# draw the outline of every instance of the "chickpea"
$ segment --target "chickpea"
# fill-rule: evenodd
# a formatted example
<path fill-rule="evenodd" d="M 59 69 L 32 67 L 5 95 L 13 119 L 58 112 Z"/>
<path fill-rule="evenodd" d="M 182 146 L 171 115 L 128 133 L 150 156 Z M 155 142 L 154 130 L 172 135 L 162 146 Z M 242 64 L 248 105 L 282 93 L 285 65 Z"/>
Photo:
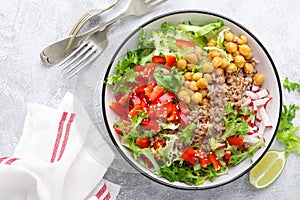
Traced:
<path fill-rule="evenodd" d="M 188 88 L 185 88 L 185 90 L 189 96 L 192 96 L 194 93 L 194 91 Z"/>
<path fill-rule="evenodd" d="M 251 74 L 252 73 L 254 69 L 253 65 L 249 63 L 245 63 L 244 68 L 243 68 L 245 73 L 247 74 Z"/>
<path fill-rule="evenodd" d="M 217 43 L 216 40 L 212 39 L 210 39 L 207 44 L 207 46 L 216 46 Z"/>
<path fill-rule="evenodd" d="M 202 98 L 201 104 L 204 105 L 208 103 L 209 102 L 208 98 Z"/>
<path fill-rule="evenodd" d="M 228 42 L 225 47 L 228 52 L 231 53 L 235 53 L 236 52 L 238 47 L 236 43 L 232 42 Z"/>
<path fill-rule="evenodd" d="M 210 62 L 205 62 L 203 65 L 203 72 L 205 73 L 209 73 L 213 72 L 214 68 L 212 63 Z"/>
<path fill-rule="evenodd" d="M 198 81 L 201 77 L 202 79 L 202 74 L 198 72 L 194 73 L 192 78 L 193 78 L 194 81 Z"/>
<path fill-rule="evenodd" d="M 202 57 L 204 53 L 204 50 L 201 48 L 197 46 L 196 45 L 195 52 L 195 53 L 198 57 L 198 59 Z"/>
<path fill-rule="evenodd" d="M 221 57 L 217 56 L 213 58 L 212 63 L 215 67 L 220 67 L 223 63 L 223 59 Z"/>
<path fill-rule="evenodd" d="M 199 104 L 202 100 L 202 94 L 198 92 L 195 92 L 191 97 L 191 101 L 195 104 Z"/>
<path fill-rule="evenodd" d="M 195 67 L 195 65 L 193 64 L 187 64 L 187 70 L 189 71 L 193 71 Z"/>
<path fill-rule="evenodd" d="M 214 59 L 213 58 L 221 55 L 219 51 L 217 50 L 210 50 L 208 54 L 210 57 L 210 58 Z"/>
<path fill-rule="evenodd" d="M 208 83 L 206 79 L 204 78 L 202 78 L 198 80 L 197 83 L 198 88 L 202 89 L 206 89 L 208 87 Z"/>
<path fill-rule="evenodd" d="M 250 47 L 246 44 L 241 44 L 243 45 L 239 45 L 239 51 L 241 55 L 246 56 L 251 52 L 251 51 Z"/>
<path fill-rule="evenodd" d="M 188 63 L 192 64 L 196 64 L 198 61 L 197 55 L 194 53 L 192 53 L 187 55 L 186 54 L 185 58 Z"/>
<path fill-rule="evenodd" d="M 258 73 L 254 75 L 253 80 L 255 85 L 262 85 L 264 81 L 264 74 L 260 74 Z"/>
<path fill-rule="evenodd" d="M 253 53 L 251 51 L 249 54 L 244 57 L 248 60 L 252 58 L 253 57 Z"/>
<path fill-rule="evenodd" d="M 199 87 L 198 89 L 197 82 L 195 81 L 191 81 L 190 84 L 190 89 L 194 91 L 198 91 Z"/>
<path fill-rule="evenodd" d="M 237 41 L 238 44 L 246 44 L 247 42 L 247 37 L 243 35 L 241 35 L 239 39 Z"/>
<path fill-rule="evenodd" d="M 192 79 L 192 74 L 193 76 L 192 72 L 186 72 L 184 75 L 185 80 L 191 81 Z"/>
<path fill-rule="evenodd" d="M 232 42 L 234 37 L 233 33 L 229 31 L 226 31 L 224 34 L 224 39 L 229 42 Z"/>
<path fill-rule="evenodd" d="M 242 55 L 238 55 L 234 57 L 234 63 L 238 68 L 242 68 L 244 66 L 245 62 L 246 62 L 244 57 Z"/>
<path fill-rule="evenodd" d="M 229 64 L 229 62 L 227 58 L 222 58 L 222 63 L 221 68 L 225 69 Z"/>
<path fill-rule="evenodd" d="M 207 82 L 208 83 L 212 83 L 212 78 L 211 74 L 204 74 L 203 77 Z"/>
<path fill-rule="evenodd" d="M 176 65 L 179 70 L 183 70 L 186 69 L 187 63 L 188 62 L 184 59 L 182 58 L 178 60 L 176 64 Z"/>
<path fill-rule="evenodd" d="M 189 104 L 191 100 L 191 99 L 186 90 L 180 90 L 177 94 L 178 98 L 187 104 Z"/>
<path fill-rule="evenodd" d="M 185 81 L 183 85 L 185 88 L 189 88 L 190 82 L 191 81 Z"/>
<path fill-rule="evenodd" d="M 202 97 L 206 97 L 208 93 L 209 92 L 205 89 L 203 89 L 199 91 L 202 95 Z"/>
<path fill-rule="evenodd" d="M 228 67 L 226 69 L 227 74 L 228 73 L 232 73 L 237 71 L 237 67 L 234 63 L 230 63 Z"/>
<path fill-rule="evenodd" d="M 222 76 L 224 74 L 224 70 L 221 68 L 217 68 L 215 71 L 216 76 Z"/>

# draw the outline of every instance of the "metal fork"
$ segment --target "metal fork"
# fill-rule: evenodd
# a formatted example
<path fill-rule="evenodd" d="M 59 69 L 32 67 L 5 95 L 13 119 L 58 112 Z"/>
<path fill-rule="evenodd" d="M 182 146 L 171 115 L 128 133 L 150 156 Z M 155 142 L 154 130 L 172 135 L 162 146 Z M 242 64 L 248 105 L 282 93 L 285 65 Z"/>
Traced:
<path fill-rule="evenodd" d="M 93 9 L 88 11 L 77 21 L 72 29 L 69 34 L 71 37 L 65 51 L 68 52 L 69 52 L 71 48 L 71 44 L 72 44 L 76 36 L 87 21 L 88 21 L 93 17 L 97 15 L 101 14 L 106 11 L 109 10 L 115 6 L 120 0 L 115 0 L 110 6 L 104 9 Z"/>
<path fill-rule="evenodd" d="M 109 27 L 114 23 L 120 19 L 130 15 L 140 16 L 146 13 L 152 9 L 164 3 L 169 0 L 131 0 L 131 1 L 126 11 L 121 14 L 117 17 L 109 21 L 102 26 L 85 40 L 84 40 L 78 48 L 68 56 L 63 61 L 60 65 L 62 69 L 62 72 L 70 77 L 74 76 L 77 73 L 93 61 L 106 47 L 108 43 L 106 36 Z"/>

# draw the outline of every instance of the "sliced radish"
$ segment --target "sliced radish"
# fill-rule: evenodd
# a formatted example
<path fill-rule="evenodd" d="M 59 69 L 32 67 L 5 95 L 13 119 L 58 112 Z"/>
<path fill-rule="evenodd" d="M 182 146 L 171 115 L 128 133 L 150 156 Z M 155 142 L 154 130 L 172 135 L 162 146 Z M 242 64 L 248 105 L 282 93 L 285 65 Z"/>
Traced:
<path fill-rule="evenodd" d="M 249 127 L 252 128 L 255 126 L 255 118 L 253 117 L 248 123 Z"/>
<path fill-rule="evenodd" d="M 265 103 L 264 108 L 266 109 L 268 105 L 272 100 L 272 97 L 268 98 L 268 101 Z"/>
<path fill-rule="evenodd" d="M 259 140 L 259 139 L 256 134 L 251 134 L 253 135 L 245 135 L 244 138 L 244 142 L 252 143 L 253 144 L 258 142 Z"/>
<path fill-rule="evenodd" d="M 250 97 L 249 98 L 248 97 L 244 103 L 243 102 L 243 107 L 249 106 L 252 101 Z"/>
<path fill-rule="evenodd" d="M 262 122 L 265 126 L 267 128 L 272 128 L 272 124 L 270 120 L 264 107 L 262 107 L 258 110 L 260 117 L 261 115 Z"/>
<path fill-rule="evenodd" d="M 226 143 L 220 143 L 218 147 L 217 146 L 216 150 L 220 150 L 226 148 L 227 147 Z"/>
<path fill-rule="evenodd" d="M 264 106 L 269 102 L 271 98 L 262 98 L 264 99 L 260 99 L 254 100 L 252 103 L 254 108 L 256 106 L 257 107 Z"/>
<path fill-rule="evenodd" d="M 257 94 L 259 99 L 261 99 L 267 97 L 270 93 L 268 89 L 263 89 L 259 91 L 255 94 Z"/>
<path fill-rule="evenodd" d="M 255 117 L 256 121 L 261 122 L 262 120 L 259 112 L 258 112 Z"/>
<path fill-rule="evenodd" d="M 251 90 L 251 91 L 256 92 L 258 92 L 260 90 L 260 86 L 253 84 Z"/>
<path fill-rule="evenodd" d="M 260 138 L 263 138 L 265 130 L 266 127 L 264 123 L 263 122 L 259 124 L 257 133 Z"/>
<path fill-rule="evenodd" d="M 246 91 L 245 90 L 244 95 L 252 99 L 253 100 L 259 99 L 259 97 L 255 92 L 251 91 Z"/>
<path fill-rule="evenodd" d="M 248 135 L 251 135 L 257 132 L 258 128 L 255 124 L 253 127 L 250 127 L 250 131 L 246 134 Z"/>

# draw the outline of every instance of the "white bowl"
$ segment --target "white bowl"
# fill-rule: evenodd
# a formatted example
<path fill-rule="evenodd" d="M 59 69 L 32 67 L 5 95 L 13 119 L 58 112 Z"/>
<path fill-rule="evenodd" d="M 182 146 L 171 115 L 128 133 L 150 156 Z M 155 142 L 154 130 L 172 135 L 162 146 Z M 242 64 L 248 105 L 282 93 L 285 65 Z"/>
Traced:
<path fill-rule="evenodd" d="M 220 15 L 208 12 L 191 10 L 193 11 L 186 11 L 172 12 L 152 19 L 142 25 L 145 30 L 159 29 L 163 22 L 168 22 L 174 24 L 190 21 L 194 24 L 204 24 L 214 22 L 218 19 L 223 20 L 225 25 L 230 27 L 231 31 L 239 35 L 244 34 L 248 39 L 248 43 L 251 48 L 256 59 L 261 62 L 256 67 L 257 70 L 265 75 L 264 87 L 270 89 L 272 98 L 273 98 L 272 102 L 268 107 L 268 111 L 271 112 L 270 119 L 274 127 L 265 131 L 265 147 L 258 150 L 252 158 L 252 163 L 249 159 L 243 160 L 240 164 L 229 169 L 229 173 L 218 177 L 214 182 L 206 181 L 204 184 L 196 186 L 190 186 L 180 182 L 169 182 L 168 180 L 159 177 L 149 171 L 134 160 L 130 151 L 121 144 L 118 133 L 117 135 L 113 129 L 113 125 L 117 116 L 109 107 L 110 102 L 114 101 L 114 97 L 111 86 L 106 85 L 104 84 L 102 92 L 102 101 L 103 115 L 106 126 L 113 142 L 121 154 L 134 168 L 147 177 L 161 184 L 172 187 L 182 189 L 205 189 L 223 185 L 239 178 L 251 169 L 263 156 L 270 147 L 275 136 L 275 133 L 279 123 L 282 101 L 281 89 L 279 77 L 275 66 L 268 52 L 262 44 L 251 32 L 241 25 L 232 20 Z M 137 38 L 139 34 L 140 27 L 138 27 L 129 37 L 125 39 L 118 49 L 113 57 L 111 62 L 105 75 L 105 79 L 114 73 L 114 69 L 119 59 L 124 57 L 128 49 L 136 49 L 137 43 Z"/>

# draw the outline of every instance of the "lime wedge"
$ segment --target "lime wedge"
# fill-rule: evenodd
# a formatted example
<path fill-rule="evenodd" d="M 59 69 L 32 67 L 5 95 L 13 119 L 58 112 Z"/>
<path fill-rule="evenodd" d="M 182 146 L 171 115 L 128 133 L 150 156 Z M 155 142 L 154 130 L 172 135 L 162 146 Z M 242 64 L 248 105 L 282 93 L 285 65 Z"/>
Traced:
<path fill-rule="evenodd" d="M 283 170 L 286 162 L 285 151 L 280 151 L 272 150 L 267 152 L 261 160 L 250 170 L 249 177 L 249 182 L 254 186 L 257 188 L 264 188 L 268 186 L 274 182 L 276 180 Z"/>

